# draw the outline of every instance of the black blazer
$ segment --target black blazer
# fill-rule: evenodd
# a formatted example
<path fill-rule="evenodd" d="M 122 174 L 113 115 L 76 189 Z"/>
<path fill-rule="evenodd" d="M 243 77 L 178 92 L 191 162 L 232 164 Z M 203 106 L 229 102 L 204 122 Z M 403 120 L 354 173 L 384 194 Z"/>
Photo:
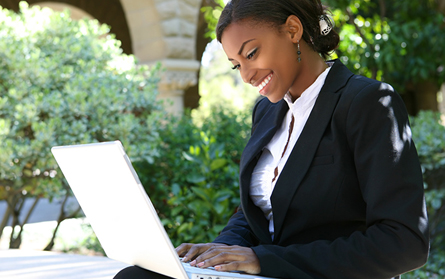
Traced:
<path fill-rule="evenodd" d="M 269 142 L 282 122 L 289 106 L 283 101 L 272 103 L 265 97 L 255 106 L 251 138 L 245 148 L 240 165 L 240 185 L 241 203 L 240 210 L 230 219 L 228 224 L 214 242 L 252 247 L 260 261 L 261 275 L 282 278 L 390 278 L 423 265 L 426 261 L 429 247 L 427 214 L 424 202 L 422 174 L 416 150 L 412 141 L 406 109 L 400 97 L 390 85 L 353 74 L 339 61 L 335 61 L 327 77 L 305 126 L 276 184 L 271 197 L 274 219 L 274 240 L 269 236 L 268 223 L 262 211 L 254 205 L 249 195 L 249 190 L 252 172 L 264 146 Z"/>

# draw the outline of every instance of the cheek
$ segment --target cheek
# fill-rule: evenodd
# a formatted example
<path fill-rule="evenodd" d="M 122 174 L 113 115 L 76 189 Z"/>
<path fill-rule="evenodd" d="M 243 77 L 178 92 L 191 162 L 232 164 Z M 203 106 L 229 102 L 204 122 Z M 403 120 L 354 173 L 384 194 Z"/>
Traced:
<path fill-rule="evenodd" d="M 285 70 L 288 71 L 292 68 L 294 64 L 297 59 L 296 48 L 293 44 L 287 43 L 282 43 L 279 48 L 276 48 L 273 55 L 275 64 L 280 68 Z"/>

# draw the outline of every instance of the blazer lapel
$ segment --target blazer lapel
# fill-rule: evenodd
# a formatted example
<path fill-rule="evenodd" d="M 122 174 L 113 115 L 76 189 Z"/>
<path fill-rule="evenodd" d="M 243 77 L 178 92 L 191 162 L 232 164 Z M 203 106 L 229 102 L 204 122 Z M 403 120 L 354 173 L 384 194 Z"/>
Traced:
<path fill-rule="evenodd" d="M 275 104 L 272 104 L 257 125 L 243 152 L 240 164 L 240 195 L 242 208 L 245 216 L 250 226 L 262 243 L 270 243 L 272 242 L 268 227 L 270 226 L 261 209 L 254 205 L 249 195 L 250 183 L 253 170 L 264 146 L 269 143 L 278 128 L 282 123 L 283 119 L 289 108 L 286 102 L 283 100 Z"/>
<path fill-rule="evenodd" d="M 271 105 L 260 121 L 257 125 L 243 152 L 242 157 L 240 163 L 240 173 L 242 174 L 251 161 L 260 153 L 265 145 L 269 143 L 278 128 L 282 123 L 283 119 L 289 108 L 287 104 L 283 99 L 279 102 Z"/>
<path fill-rule="evenodd" d="M 320 92 L 313 109 L 301 134 L 287 162 L 280 175 L 272 194 L 271 199 L 273 211 L 275 231 L 275 240 L 278 241 L 287 210 L 298 187 L 290 188 L 289 185 L 299 185 L 303 179 L 311 164 L 319 143 L 330 120 L 340 95 L 339 90 L 344 87 L 350 77 L 353 75 L 344 65 L 337 61 L 332 67 L 326 79 L 325 84 Z M 295 170 L 295 166 L 298 166 L 298 171 Z"/>

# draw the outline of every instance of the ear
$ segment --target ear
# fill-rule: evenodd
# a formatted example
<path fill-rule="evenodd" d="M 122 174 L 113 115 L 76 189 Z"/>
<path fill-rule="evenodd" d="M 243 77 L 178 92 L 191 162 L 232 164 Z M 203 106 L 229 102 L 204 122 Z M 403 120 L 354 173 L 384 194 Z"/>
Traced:
<path fill-rule="evenodd" d="M 284 25 L 285 30 L 289 35 L 289 37 L 293 43 L 296 43 L 301 40 L 303 33 L 303 26 L 300 20 L 297 16 L 294 15 L 290 15 L 287 19 Z"/>

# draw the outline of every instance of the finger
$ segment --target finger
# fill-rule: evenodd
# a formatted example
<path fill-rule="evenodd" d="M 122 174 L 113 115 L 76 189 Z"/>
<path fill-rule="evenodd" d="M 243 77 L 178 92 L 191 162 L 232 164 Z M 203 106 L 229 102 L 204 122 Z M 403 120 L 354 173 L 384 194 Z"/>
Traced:
<path fill-rule="evenodd" d="M 196 255 L 194 259 L 190 263 L 190 265 L 195 266 L 196 264 L 201 262 L 207 259 L 220 253 L 220 249 L 230 249 L 231 246 L 225 245 L 227 244 L 214 243 L 210 243 L 205 246 L 205 249 L 202 249 L 198 255 Z"/>
<path fill-rule="evenodd" d="M 214 266 L 215 270 L 220 271 L 242 271 L 239 262 L 228 262 L 230 263 L 226 263 L 217 265 Z"/>
<path fill-rule="evenodd" d="M 241 246 L 229 246 L 225 245 L 223 246 L 215 245 L 210 248 L 197 257 L 195 260 L 199 263 L 216 256 L 219 254 L 224 253 L 242 254 L 242 251 L 240 251 Z"/>
<path fill-rule="evenodd" d="M 237 249 L 229 249 L 224 247 L 220 248 L 214 248 L 210 249 L 195 259 L 197 268 L 198 267 L 204 268 L 208 267 L 226 263 L 236 261 L 242 261 L 247 258 Z"/>
<path fill-rule="evenodd" d="M 254 274 L 258 274 L 261 270 L 258 258 L 251 248 L 236 246 L 230 246 L 228 247 L 219 247 L 210 249 L 198 257 L 197 256 L 196 262 L 197 260 L 196 266 L 201 268 L 205 268 L 211 266 L 215 267 L 215 269 L 223 271 L 231 271 L 236 270 L 243 271 Z"/>
<path fill-rule="evenodd" d="M 198 256 L 209 249 L 211 246 L 208 244 L 197 244 L 190 246 L 190 247 L 186 254 L 184 255 L 183 260 L 185 262 L 192 261 Z M 191 263 L 190 263 L 191 265 L 193 264 Z"/>
<path fill-rule="evenodd" d="M 176 249 L 177 254 L 181 257 L 183 257 L 186 253 L 187 252 L 188 252 L 190 248 L 193 244 L 187 243 L 183 243 L 177 247 L 176 247 L 175 251 Z"/>
<path fill-rule="evenodd" d="M 250 274 L 259 274 L 261 270 L 260 266 L 255 264 L 251 262 L 243 262 L 236 261 L 232 262 L 221 264 L 214 266 L 215 270 L 220 271 L 243 271 Z"/>

